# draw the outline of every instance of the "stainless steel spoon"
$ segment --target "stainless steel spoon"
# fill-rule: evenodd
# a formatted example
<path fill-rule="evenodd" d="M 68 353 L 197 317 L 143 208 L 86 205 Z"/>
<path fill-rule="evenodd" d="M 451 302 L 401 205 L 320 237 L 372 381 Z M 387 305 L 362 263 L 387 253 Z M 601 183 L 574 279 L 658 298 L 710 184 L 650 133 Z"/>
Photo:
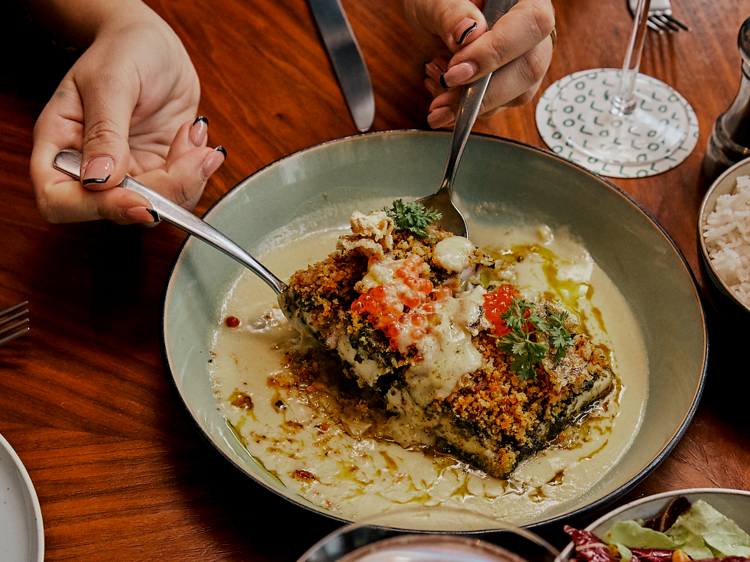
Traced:
<path fill-rule="evenodd" d="M 443 217 L 436 223 L 447 231 L 459 236 L 468 237 L 468 227 L 462 214 L 452 200 L 452 189 L 460 159 L 472 128 L 476 120 L 481 103 L 492 75 L 491 73 L 464 87 L 460 103 L 441 185 L 436 193 L 416 201 L 426 207 L 430 207 L 440 212 Z M 518 0 L 486 0 L 483 12 L 489 29 L 516 4 Z"/>
<path fill-rule="evenodd" d="M 281 294 L 287 286 L 243 249 L 213 227 L 185 209 L 136 181 L 127 175 L 124 181 L 118 186 L 137 193 L 145 197 L 150 203 L 152 207 L 149 211 L 156 221 L 163 220 L 170 223 L 200 239 L 226 254 L 245 266 L 267 283 L 277 294 Z M 76 179 L 80 179 L 80 172 L 82 156 L 80 152 L 70 151 L 63 151 L 56 155 L 54 162 L 54 167 Z"/>

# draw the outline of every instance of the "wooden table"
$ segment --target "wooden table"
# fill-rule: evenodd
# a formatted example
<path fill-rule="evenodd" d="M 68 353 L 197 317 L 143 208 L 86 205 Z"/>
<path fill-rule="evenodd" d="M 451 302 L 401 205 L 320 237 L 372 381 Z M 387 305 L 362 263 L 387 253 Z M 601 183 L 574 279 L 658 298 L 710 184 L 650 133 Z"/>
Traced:
<path fill-rule="evenodd" d="M 44 519 L 47 560 L 293 560 L 338 524 L 292 505 L 250 481 L 199 437 L 171 386 L 160 352 L 160 318 L 163 292 L 171 263 L 185 235 L 167 224 L 154 229 L 126 228 L 104 223 L 49 225 L 38 216 L 28 177 L 33 123 L 51 92 L 48 67 L 36 67 L 29 77 L 27 60 L 14 53 L 0 71 L 0 169 L 3 175 L 0 208 L 0 307 L 26 299 L 30 301 L 32 332 L 0 350 L 0 430 L 22 458 L 36 487 Z M 202 81 L 201 113 L 210 119 L 210 144 L 226 146 L 230 158 L 211 180 L 196 212 L 200 214 L 240 180 L 280 158 L 310 146 L 356 133 L 305 1 L 227 0 L 214 5 L 196 0 L 149 0 L 149 4 L 178 31 L 193 59 Z M 673 8 L 693 31 L 669 35 L 648 34 L 641 70 L 672 85 L 692 103 L 701 125 L 698 146 L 685 163 L 667 173 L 646 179 L 613 181 L 636 199 L 662 224 L 684 253 L 703 288 L 707 284 L 698 265 L 696 215 L 706 185 L 698 175 L 713 122 L 734 98 L 740 80 L 740 59 L 735 42 L 740 25 L 750 14 L 750 3 L 739 0 L 679 0 Z M 656 492 L 691 487 L 732 487 L 750 490 L 750 447 L 747 399 L 736 387 L 749 371 L 740 358 L 749 332 L 735 332 L 718 322 L 711 326 L 712 356 L 704 396 L 686 435 L 664 463 L 619 503 Z M 422 85 L 424 54 L 415 48 L 397 2 L 343 2 L 368 63 L 374 84 L 377 112 L 373 130 L 420 128 L 430 99 Z M 542 89 L 575 70 L 620 66 L 631 24 L 624 0 L 555 0 L 559 43 Z M 508 111 L 476 130 L 543 146 L 534 123 L 534 109 L 539 93 L 532 104 Z M 560 529 L 545 532 L 559 547 L 567 543 Z"/>

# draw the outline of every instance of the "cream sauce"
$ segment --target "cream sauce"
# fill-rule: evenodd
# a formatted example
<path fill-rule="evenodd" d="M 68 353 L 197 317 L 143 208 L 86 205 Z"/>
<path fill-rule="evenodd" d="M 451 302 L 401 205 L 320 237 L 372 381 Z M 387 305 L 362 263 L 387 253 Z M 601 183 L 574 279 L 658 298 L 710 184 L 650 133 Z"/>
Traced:
<path fill-rule="evenodd" d="M 356 437 L 368 429 L 352 421 L 345 428 L 278 381 L 290 378 L 284 367 L 285 353 L 299 343 L 299 334 L 291 328 L 275 303 L 275 295 L 249 271 L 234 282 L 219 313 L 212 346 L 211 375 L 219 407 L 250 453 L 289 489 L 340 517 L 352 520 L 403 506 L 414 505 L 459 507 L 520 524 L 529 524 L 583 495 L 606 473 L 628 449 L 640 426 L 648 390 L 648 363 L 638 326 L 622 295 L 581 246 L 562 232 L 553 232 L 547 227 L 520 229 L 470 224 L 473 243 L 492 250 L 498 260 L 516 260 L 522 256 L 509 280 L 519 285 L 526 299 L 542 295 L 562 302 L 577 313 L 588 336 L 610 352 L 612 367 L 621 382 L 607 400 L 593 408 L 583 425 L 565 431 L 549 448 L 524 461 L 509 480 L 494 479 L 448 456 L 432 456 L 391 443 Z M 295 271 L 320 260 L 333 251 L 341 229 L 281 240 L 277 236 L 266 250 L 254 254 L 281 278 L 288 278 Z M 230 315 L 240 319 L 239 327 L 229 328 L 223 320 Z"/>

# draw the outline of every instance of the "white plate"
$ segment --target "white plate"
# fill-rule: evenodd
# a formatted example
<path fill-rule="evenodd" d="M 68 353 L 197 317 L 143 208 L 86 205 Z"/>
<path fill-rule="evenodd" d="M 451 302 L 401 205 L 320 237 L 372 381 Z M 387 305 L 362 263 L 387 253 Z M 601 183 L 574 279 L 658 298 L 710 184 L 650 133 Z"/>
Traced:
<path fill-rule="evenodd" d="M 42 562 L 44 558 L 44 535 L 41 511 L 34 487 L 22 462 L 5 438 L 0 434 L 0 556 L 4 562 Z"/>

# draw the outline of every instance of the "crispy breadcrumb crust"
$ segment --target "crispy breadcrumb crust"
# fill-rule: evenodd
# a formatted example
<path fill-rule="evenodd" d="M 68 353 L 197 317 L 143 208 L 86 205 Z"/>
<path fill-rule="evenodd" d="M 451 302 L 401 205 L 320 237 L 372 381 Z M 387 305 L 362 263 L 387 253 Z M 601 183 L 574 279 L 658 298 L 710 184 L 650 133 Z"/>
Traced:
<path fill-rule="evenodd" d="M 463 377 L 453 392 L 447 398 L 434 400 L 425 410 L 425 418 L 439 419 L 441 423 L 431 426 L 435 433 L 434 446 L 437 451 L 450 454 L 497 477 L 506 479 L 522 459 L 543 448 L 571 422 L 570 406 L 577 397 L 591 390 L 596 378 L 612 377 L 605 355 L 580 334 L 574 334 L 575 342 L 558 368 L 546 361 L 535 366 L 537 380 L 520 380 L 510 369 L 511 357 L 496 345 L 497 339 L 485 331 L 480 331 L 471 340 L 482 356 L 482 367 Z M 390 375 L 379 378 L 377 391 L 383 398 L 391 385 L 399 385 L 399 375 L 416 361 L 415 357 L 394 352 L 383 334 L 350 310 L 351 304 L 359 295 L 355 287 L 367 271 L 368 259 L 364 252 L 356 250 L 340 251 L 296 274 L 290 279 L 287 301 L 288 314 L 305 315 L 305 323 L 315 328 L 316 335 L 325 345 L 330 336 L 349 338 L 353 348 L 378 362 Z M 393 246 L 388 256 L 399 261 L 416 252 L 430 267 L 430 279 L 437 287 L 450 275 L 433 261 L 434 245 L 452 234 L 432 228 L 430 238 L 418 238 L 402 231 L 393 232 Z M 301 358 L 292 358 L 289 363 L 305 366 L 305 377 L 330 379 L 330 372 L 324 377 Z M 477 250 L 472 258 L 472 266 L 491 264 L 495 261 Z M 344 362 L 340 371 L 357 378 Z M 480 441 L 481 448 L 465 446 L 471 440 Z"/>

